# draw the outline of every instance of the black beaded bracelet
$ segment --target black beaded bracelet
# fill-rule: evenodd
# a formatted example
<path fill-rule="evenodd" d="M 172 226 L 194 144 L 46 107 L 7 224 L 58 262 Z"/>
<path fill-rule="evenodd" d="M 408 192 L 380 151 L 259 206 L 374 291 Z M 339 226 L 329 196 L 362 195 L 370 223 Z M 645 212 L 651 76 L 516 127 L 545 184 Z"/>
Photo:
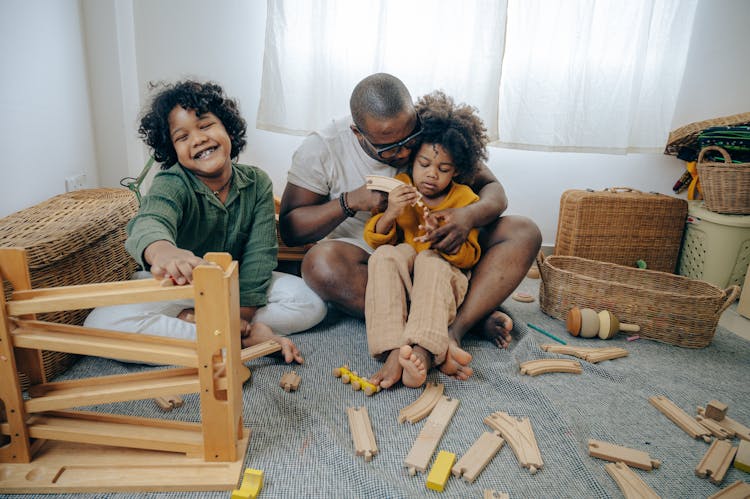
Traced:
<path fill-rule="evenodd" d="M 346 197 L 347 193 L 346 192 L 342 192 L 339 198 L 340 204 L 342 209 L 347 216 L 348 217 L 352 217 L 356 215 L 356 211 L 352 210 L 348 205 Z"/>

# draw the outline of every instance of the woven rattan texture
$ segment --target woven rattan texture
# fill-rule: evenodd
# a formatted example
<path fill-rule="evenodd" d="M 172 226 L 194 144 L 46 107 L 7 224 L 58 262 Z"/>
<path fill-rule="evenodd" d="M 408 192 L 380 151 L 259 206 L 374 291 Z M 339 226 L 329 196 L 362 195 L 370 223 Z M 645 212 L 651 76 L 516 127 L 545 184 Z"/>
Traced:
<path fill-rule="evenodd" d="M 608 310 L 615 314 L 621 322 L 639 324 L 641 337 L 683 347 L 700 348 L 708 346 L 713 338 L 720 315 L 734 300 L 739 294 L 739 286 L 731 286 L 724 291 L 706 282 L 662 272 L 632 268 L 610 263 L 566 256 L 550 256 L 545 258 L 540 254 L 537 258 L 542 280 L 539 294 L 541 311 L 563 321 L 572 307 L 591 308 L 597 311 Z"/>
<path fill-rule="evenodd" d="M 750 112 L 746 112 L 724 117 L 695 122 L 676 129 L 669 134 L 668 141 L 665 150 L 665 154 L 677 155 L 681 147 L 691 147 L 696 148 L 697 140 L 699 133 L 707 128 L 717 126 L 729 126 L 750 124 Z"/>
<path fill-rule="evenodd" d="M 639 259 L 645 261 L 649 269 L 673 273 L 676 267 L 687 214 L 687 202 L 683 199 L 656 193 L 646 193 L 626 187 L 614 187 L 601 191 L 592 191 L 576 189 L 566 190 L 561 197 L 555 248 L 555 255 L 572 256 L 615 263 L 634 267 Z"/>
<path fill-rule="evenodd" d="M 706 209 L 719 213 L 750 215 L 750 163 L 733 163 L 727 151 L 718 146 L 710 146 L 702 149 L 698 158 L 697 167 Z M 721 162 L 704 161 L 704 154 L 711 151 L 718 151 L 723 157 L 725 161 Z"/>
<path fill-rule="evenodd" d="M 0 219 L 0 247 L 21 247 L 26 248 L 32 288 L 41 288 L 65 286 L 99 282 L 109 282 L 129 279 L 138 265 L 123 248 L 126 237 L 125 226 L 138 210 L 136 197 L 131 191 L 123 189 L 103 188 L 81 190 L 55 196 L 43 202 Z M 71 354 L 43 351 L 42 358 L 44 372 L 49 379 L 66 370 L 74 358 Z M 81 325 L 90 310 L 75 311 L 40 314 L 36 317 L 41 320 Z M 8 282 L 4 281 L 5 298 L 9 300 L 12 289 Z M 28 383 L 28 378 L 22 372 L 20 376 L 24 389 Z"/>

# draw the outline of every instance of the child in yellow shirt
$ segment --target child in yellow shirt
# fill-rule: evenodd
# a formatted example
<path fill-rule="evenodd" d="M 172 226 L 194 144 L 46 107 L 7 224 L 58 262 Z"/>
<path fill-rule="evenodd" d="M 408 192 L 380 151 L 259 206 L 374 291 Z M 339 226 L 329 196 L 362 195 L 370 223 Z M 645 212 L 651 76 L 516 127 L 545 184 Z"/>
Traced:
<path fill-rule="evenodd" d="M 389 192 L 387 210 L 373 216 L 365 226 L 364 240 L 375 249 L 368 263 L 368 278 L 365 299 L 365 314 L 370 355 L 385 359 L 385 365 L 369 380 L 385 389 L 400 379 L 405 386 L 420 387 L 425 383 L 428 369 L 443 362 L 449 344 L 448 327 L 455 319 L 457 309 L 464 299 L 468 286 L 468 272 L 478 261 L 481 253 L 477 228 L 472 229 L 454 253 L 434 251 L 424 239 L 425 233 L 438 227 L 451 208 L 459 208 L 475 202 L 480 198 L 466 185 L 487 157 L 486 146 L 488 139 L 485 128 L 475 109 L 467 105 L 457 105 L 441 91 L 420 98 L 417 105 L 421 126 L 422 145 L 415 151 L 411 168 L 395 177 L 405 183 Z"/>

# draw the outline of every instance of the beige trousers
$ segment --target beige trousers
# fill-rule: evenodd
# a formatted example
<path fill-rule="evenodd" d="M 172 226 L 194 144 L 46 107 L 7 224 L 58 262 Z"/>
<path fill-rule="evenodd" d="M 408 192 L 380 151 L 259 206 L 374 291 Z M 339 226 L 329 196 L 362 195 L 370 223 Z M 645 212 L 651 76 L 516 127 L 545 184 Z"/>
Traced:
<path fill-rule="evenodd" d="M 464 299 L 468 286 L 468 277 L 459 269 L 449 263 L 432 250 L 425 250 L 417 254 L 410 245 L 403 243 L 396 246 L 384 245 L 376 249 L 369 259 L 365 309 L 368 344 L 370 354 L 376 356 L 405 345 L 419 345 L 431 352 L 435 357 L 435 366 L 444 362 L 449 341 L 447 328 L 455 319 L 457 309 Z"/>

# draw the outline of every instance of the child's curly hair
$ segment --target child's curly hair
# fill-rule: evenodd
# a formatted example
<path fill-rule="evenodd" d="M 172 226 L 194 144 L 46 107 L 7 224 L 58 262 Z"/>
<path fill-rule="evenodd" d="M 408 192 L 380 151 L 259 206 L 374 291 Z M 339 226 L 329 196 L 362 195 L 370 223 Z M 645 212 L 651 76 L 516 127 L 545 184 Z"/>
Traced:
<path fill-rule="evenodd" d="M 199 116 L 207 112 L 213 113 L 223 124 L 231 140 L 231 158 L 235 160 L 246 145 L 246 121 L 241 117 L 237 102 L 225 96 L 222 87 L 212 82 L 202 83 L 188 80 L 170 84 L 164 83 L 150 84 L 151 89 L 163 87 L 161 91 L 154 97 L 148 109 L 141 119 L 138 131 L 140 136 L 151 149 L 154 159 L 161 164 L 161 169 L 166 169 L 177 163 L 178 158 L 170 135 L 168 117 L 171 111 L 178 105 L 187 110 L 194 110 Z"/>
<path fill-rule="evenodd" d="M 488 155 L 486 147 L 489 140 L 486 127 L 474 107 L 467 104 L 456 105 L 453 99 L 441 91 L 436 91 L 419 98 L 416 107 L 422 126 L 421 142 L 441 145 L 452 157 L 457 173 L 456 181 L 460 183 L 471 183 L 473 177 L 480 167 L 482 161 L 487 160 Z"/>

